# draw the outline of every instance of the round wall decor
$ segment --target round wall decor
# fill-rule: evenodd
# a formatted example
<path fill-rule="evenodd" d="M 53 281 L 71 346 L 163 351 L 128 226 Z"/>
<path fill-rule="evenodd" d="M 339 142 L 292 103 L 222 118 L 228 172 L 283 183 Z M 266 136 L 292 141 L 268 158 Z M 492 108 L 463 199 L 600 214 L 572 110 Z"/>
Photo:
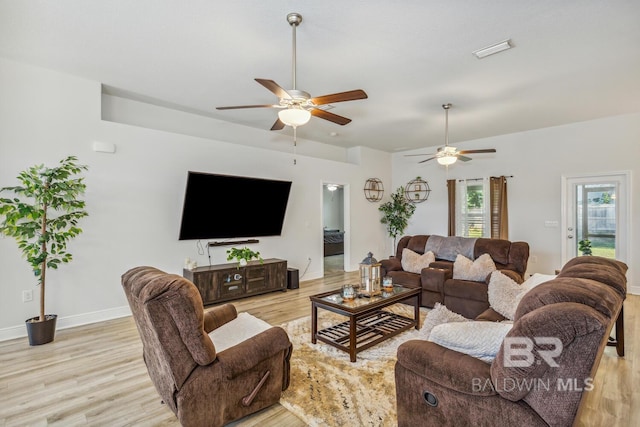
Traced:
<path fill-rule="evenodd" d="M 384 188 L 381 180 L 377 178 L 370 178 L 365 181 L 364 191 L 365 197 L 368 201 L 372 202 L 376 202 L 381 200 L 383 196 L 384 192 Z"/>
<path fill-rule="evenodd" d="M 431 190 L 427 182 L 419 177 L 407 183 L 404 190 L 405 194 L 405 198 L 410 202 L 415 203 L 420 203 L 428 199 Z"/>

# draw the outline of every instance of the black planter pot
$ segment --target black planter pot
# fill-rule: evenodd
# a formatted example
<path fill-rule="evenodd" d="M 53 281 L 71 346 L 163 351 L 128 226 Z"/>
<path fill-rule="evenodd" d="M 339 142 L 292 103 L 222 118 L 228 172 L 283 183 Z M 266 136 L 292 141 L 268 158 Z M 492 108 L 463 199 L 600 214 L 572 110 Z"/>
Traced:
<path fill-rule="evenodd" d="M 29 344 L 33 346 L 45 344 L 53 341 L 55 334 L 57 315 L 45 315 L 45 321 L 38 321 L 39 316 L 28 319 L 25 322 L 28 334 Z"/>

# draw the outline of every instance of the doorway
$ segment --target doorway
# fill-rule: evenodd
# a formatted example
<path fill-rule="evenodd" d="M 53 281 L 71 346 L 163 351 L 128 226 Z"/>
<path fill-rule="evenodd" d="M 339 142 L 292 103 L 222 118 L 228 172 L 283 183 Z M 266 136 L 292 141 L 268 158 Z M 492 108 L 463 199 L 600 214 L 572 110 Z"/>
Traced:
<path fill-rule="evenodd" d="M 345 269 L 346 223 L 345 218 L 345 187 L 339 184 L 325 183 L 323 186 L 323 199 L 322 203 L 323 209 L 323 266 L 324 276 L 341 273 L 344 273 Z"/>
<path fill-rule="evenodd" d="M 597 175 L 563 177 L 563 256 L 562 265 L 575 256 L 586 255 L 593 255 L 616 259 L 627 262 L 629 250 L 628 232 L 630 228 L 629 177 L 629 172 L 616 173 Z"/>

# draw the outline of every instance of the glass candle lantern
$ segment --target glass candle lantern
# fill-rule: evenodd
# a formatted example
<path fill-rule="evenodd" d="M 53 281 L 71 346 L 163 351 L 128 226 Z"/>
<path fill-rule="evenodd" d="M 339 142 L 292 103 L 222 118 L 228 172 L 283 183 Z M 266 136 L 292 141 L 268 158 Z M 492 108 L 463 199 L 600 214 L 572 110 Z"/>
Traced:
<path fill-rule="evenodd" d="M 372 253 L 370 251 L 366 258 L 359 264 L 360 282 L 360 292 L 365 295 L 370 296 L 379 295 L 381 292 L 381 264 L 374 258 Z"/>

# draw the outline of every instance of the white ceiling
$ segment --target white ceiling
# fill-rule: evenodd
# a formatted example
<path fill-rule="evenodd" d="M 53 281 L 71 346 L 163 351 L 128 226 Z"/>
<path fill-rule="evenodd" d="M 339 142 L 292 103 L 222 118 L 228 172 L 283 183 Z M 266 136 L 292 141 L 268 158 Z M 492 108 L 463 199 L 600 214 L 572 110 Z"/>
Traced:
<path fill-rule="evenodd" d="M 362 145 L 390 152 L 439 145 L 444 142 L 444 103 L 453 103 L 449 118 L 451 143 L 640 111 L 640 0 L 413 0 L 409 1 L 279 0 L 275 1 L 155 0 L 0 0 L 0 56 L 66 72 L 104 83 L 112 92 L 178 106 L 220 119 L 268 130 L 278 116 L 275 109 L 215 110 L 216 106 L 276 103 L 276 97 L 252 79 L 272 79 L 288 90 L 292 84 L 291 59 L 292 32 L 285 15 L 298 11 L 304 19 L 297 31 L 297 88 L 316 96 L 356 89 L 367 91 L 368 99 L 333 104 L 331 112 L 354 119 L 344 127 L 313 117 L 310 123 L 298 129 L 299 137 L 347 147 Z M 515 48 L 478 61 L 472 54 L 474 50 L 510 38 Z"/>

